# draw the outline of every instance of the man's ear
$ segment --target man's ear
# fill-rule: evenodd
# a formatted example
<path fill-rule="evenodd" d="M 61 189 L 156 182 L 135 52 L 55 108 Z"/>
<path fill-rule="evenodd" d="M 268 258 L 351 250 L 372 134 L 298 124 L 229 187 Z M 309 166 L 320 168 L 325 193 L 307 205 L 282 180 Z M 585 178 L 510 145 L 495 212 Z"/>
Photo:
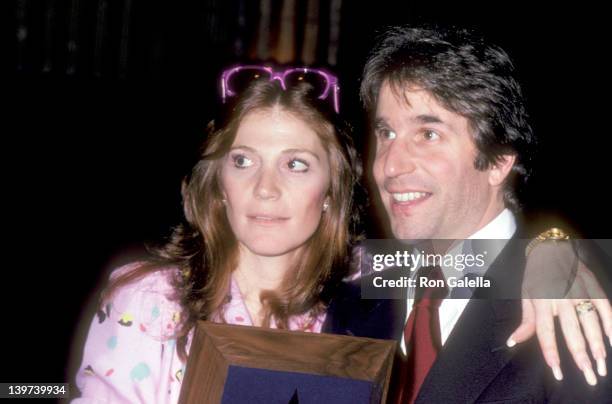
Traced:
<path fill-rule="evenodd" d="M 512 154 L 505 154 L 500 157 L 494 165 L 489 168 L 489 182 L 491 186 L 498 186 L 502 184 L 509 174 L 516 160 L 516 155 Z"/>

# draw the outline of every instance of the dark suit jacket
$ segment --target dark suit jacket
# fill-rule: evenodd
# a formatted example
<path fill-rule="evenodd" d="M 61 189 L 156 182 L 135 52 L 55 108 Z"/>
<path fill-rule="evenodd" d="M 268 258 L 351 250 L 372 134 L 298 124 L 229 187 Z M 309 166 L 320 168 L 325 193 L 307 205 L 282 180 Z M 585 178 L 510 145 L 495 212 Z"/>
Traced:
<path fill-rule="evenodd" d="M 510 240 L 485 275 L 492 280 L 492 289 L 477 289 L 462 314 L 439 354 L 422 387 L 417 398 L 417 403 L 541 403 L 545 402 L 566 403 L 612 403 L 612 375 L 605 378 L 598 377 L 598 386 L 592 387 L 587 384 L 582 373 L 576 366 L 562 341 L 558 340 L 561 356 L 561 365 L 565 380 L 559 382 L 554 379 L 551 371 L 545 363 L 536 338 L 508 349 L 504 343 L 521 321 L 521 300 L 488 299 L 489 293 L 494 293 L 494 285 L 503 285 L 506 291 L 514 289 L 519 297 L 525 262 L 524 254 L 525 242 L 517 237 Z M 401 340 L 406 314 L 406 300 L 361 300 L 358 285 L 348 284 L 342 287 L 337 297 L 331 302 L 323 331 L 374 338 Z M 610 347 L 606 342 L 608 352 L 607 366 L 611 374 L 612 368 Z M 558 328 L 557 335 L 562 335 Z"/>

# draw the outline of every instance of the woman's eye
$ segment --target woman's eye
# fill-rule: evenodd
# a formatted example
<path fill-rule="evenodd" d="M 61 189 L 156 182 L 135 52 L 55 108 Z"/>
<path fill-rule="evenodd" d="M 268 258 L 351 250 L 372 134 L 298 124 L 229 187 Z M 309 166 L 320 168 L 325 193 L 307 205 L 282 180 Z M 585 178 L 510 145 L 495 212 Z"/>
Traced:
<path fill-rule="evenodd" d="M 235 155 L 231 157 L 233 158 L 232 159 L 235 167 L 240 168 L 246 168 L 252 165 L 253 161 L 247 157 L 243 155 Z"/>
<path fill-rule="evenodd" d="M 396 133 L 388 129 L 385 129 L 381 128 L 376 130 L 377 137 L 378 137 L 382 140 L 392 140 L 396 138 L 397 137 Z"/>
<path fill-rule="evenodd" d="M 308 170 L 309 166 L 306 162 L 298 159 L 293 159 L 288 162 L 288 167 L 291 171 L 298 172 L 304 172 Z"/>
<path fill-rule="evenodd" d="M 436 140 L 440 138 L 440 136 L 437 132 L 429 130 L 428 130 L 423 133 L 424 140 L 431 141 Z"/>

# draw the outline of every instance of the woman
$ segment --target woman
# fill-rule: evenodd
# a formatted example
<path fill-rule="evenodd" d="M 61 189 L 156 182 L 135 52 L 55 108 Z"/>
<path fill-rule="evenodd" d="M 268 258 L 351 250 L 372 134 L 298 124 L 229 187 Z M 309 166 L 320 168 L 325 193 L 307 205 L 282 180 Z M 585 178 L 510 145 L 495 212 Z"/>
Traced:
<path fill-rule="evenodd" d="M 112 401 L 176 402 L 194 324 L 199 318 L 234 324 L 253 325 L 319 332 L 325 319 L 325 307 L 333 287 L 347 275 L 351 222 L 355 217 L 352 192 L 360 171 L 350 137 L 328 101 L 319 99 L 325 92 L 318 91 L 316 84 L 329 79 L 328 94 L 336 97 L 334 78 L 319 70 L 304 72 L 305 82 L 289 85 L 297 71 L 284 75 L 285 82 L 257 80 L 234 99 L 227 115 L 210 127 L 210 135 L 202 156 L 183 187 L 184 209 L 187 222 L 175 230 L 169 243 L 159 251 L 154 261 L 129 265 L 113 273 L 97 318 L 92 323 L 77 381 L 83 396 Z M 238 85 L 242 74 L 253 73 L 246 71 L 224 76 L 224 85 Z"/>
<path fill-rule="evenodd" d="M 226 115 L 209 127 L 210 134 L 202 156 L 182 188 L 186 223 L 176 228 L 169 242 L 149 262 L 132 264 L 115 271 L 103 296 L 100 310 L 92 323 L 84 350 L 83 361 L 77 375 L 77 385 L 84 396 L 80 399 L 115 402 L 177 402 L 195 321 L 201 320 L 315 332 L 321 332 L 326 316 L 326 308 L 338 285 L 348 273 L 349 252 L 354 238 L 351 232 L 358 217 L 353 200 L 354 189 L 361 172 L 348 132 L 338 116 L 336 78 L 321 70 L 290 69 L 278 74 L 267 67 L 246 66 L 227 70 L 222 77 L 223 99 L 231 102 Z"/>

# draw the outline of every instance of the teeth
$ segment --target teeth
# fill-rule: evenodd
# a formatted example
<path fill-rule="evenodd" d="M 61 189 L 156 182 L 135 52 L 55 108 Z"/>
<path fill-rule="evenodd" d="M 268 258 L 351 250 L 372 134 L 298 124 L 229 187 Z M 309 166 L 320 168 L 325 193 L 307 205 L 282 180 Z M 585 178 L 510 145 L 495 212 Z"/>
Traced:
<path fill-rule="evenodd" d="M 393 193 L 392 195 L 394 200 L 398 202 L 403 202 L 412 201 L 427 196 L 427 193 L 419 192 L 410 192 L 406 193 Z"/>

